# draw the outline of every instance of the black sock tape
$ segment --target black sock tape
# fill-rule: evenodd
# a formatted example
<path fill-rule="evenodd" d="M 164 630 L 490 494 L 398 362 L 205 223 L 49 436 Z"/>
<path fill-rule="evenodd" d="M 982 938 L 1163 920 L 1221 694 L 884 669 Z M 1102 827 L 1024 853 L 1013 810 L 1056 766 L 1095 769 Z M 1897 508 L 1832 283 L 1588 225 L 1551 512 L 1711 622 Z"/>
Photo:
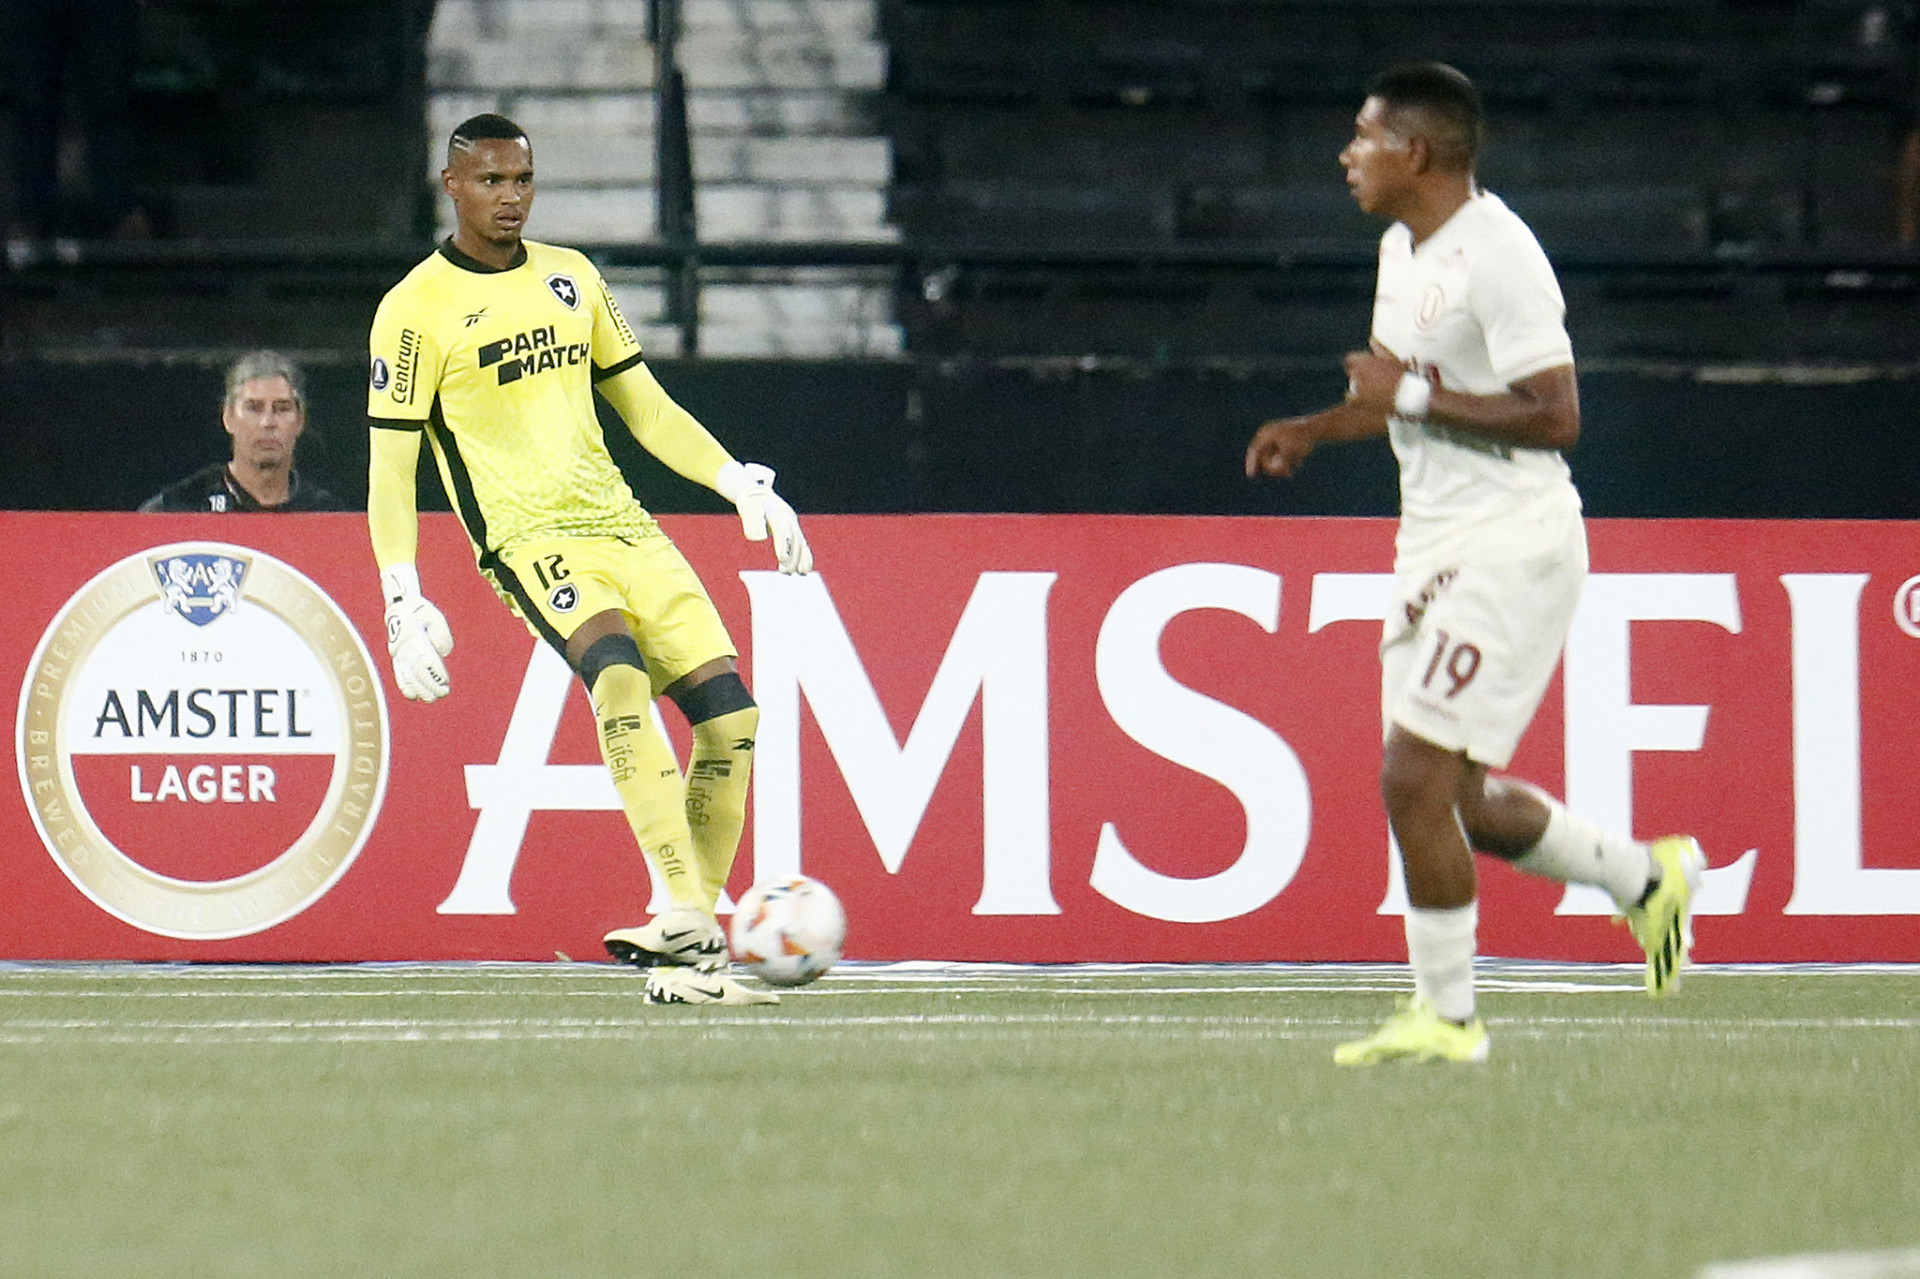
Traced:
<path fill-rule="evenodd" d="M 593 642 L 581 656 L 576 669 L 590 693 L 600 674 L 609 667 L 622 664 L 629 665 L 645 673 L 647 666 L 631 635 L 618 633 L 607 635 Z"/>
<path fill-rule="evenodd" d="M 698 684 L 668 691 L 668 695 L 673 699 L 691 724 L 697 724 L 756 705 L 738 673 L 729 671 L 710 678 Z"/>

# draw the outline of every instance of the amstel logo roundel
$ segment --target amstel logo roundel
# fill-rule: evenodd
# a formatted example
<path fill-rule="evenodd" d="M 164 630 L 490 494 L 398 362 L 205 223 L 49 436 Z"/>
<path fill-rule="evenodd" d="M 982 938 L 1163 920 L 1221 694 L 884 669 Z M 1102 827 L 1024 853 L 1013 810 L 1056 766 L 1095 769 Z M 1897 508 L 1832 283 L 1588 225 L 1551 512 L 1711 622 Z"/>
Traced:
<path fill-rule="evenodd" d="M 17 726 L 17 758 L 29 809 L 50 854 L 75 885 L 107 912 L 148 932 L 175 938 L 212 940 L 258 933 L 283 922 L 319 900 L 348 869 L 371 832 L 386 787 L 389 747 L 385 699 L 368 651 L 341 610 L 305 575 L 266 554 L 226 544 L 194 542 L 163 546 L 129 557 L 104 570 L 72 596 L 47 629 L 28 669 Z"/>

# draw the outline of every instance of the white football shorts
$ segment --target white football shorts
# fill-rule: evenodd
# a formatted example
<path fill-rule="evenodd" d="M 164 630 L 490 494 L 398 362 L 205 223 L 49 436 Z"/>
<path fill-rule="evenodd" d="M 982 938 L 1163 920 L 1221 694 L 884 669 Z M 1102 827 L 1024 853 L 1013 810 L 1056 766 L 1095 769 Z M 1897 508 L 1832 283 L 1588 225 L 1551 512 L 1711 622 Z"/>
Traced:
<path fill-rule="evenodd" d="M 1569 631 L 1589 565 L 1584 523 L 1578 512 L 1561 509 L 1518 520 L 1503 520 L 1441 554 L 1425 555 L 1395 566 L 1396 611 L 1388 617 L 1381 644 L 1383 733 L 1396 724 L 1423 739 L 1497 770 L 1508 765 L 1550 682 Z"/>

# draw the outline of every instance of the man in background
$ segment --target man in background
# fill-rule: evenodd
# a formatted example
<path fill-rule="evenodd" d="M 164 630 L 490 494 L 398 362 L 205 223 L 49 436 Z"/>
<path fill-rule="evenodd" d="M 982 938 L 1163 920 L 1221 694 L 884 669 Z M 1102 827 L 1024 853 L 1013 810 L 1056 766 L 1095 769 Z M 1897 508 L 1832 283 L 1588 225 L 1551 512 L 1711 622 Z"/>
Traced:
<path fill-rule="evenodd" d="M 213 463 L 157 493 L 138 508 L 144 512 L 230 512 L 325 511 L 344 509 L 330 492 L 303 478 L 295 468 L 295 448 L 305 426 L 306 402 L 301 370 L 287 357 L 268 349 L 245 353 L 227 370 L 222 422 L 232 441 L 231 460 Z"/>

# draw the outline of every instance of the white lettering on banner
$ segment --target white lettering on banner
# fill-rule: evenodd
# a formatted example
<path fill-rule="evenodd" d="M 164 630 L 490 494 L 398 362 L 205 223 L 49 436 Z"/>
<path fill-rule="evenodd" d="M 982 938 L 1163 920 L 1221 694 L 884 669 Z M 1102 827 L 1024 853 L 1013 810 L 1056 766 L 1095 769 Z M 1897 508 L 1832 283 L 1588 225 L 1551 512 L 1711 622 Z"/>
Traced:
<path fill-rule="evenodd" d="M 275 795 L 276 774 L 271 766 L 256 764 L 249 765 L 227 764 L 221 766 L 217 798 L 222 802 L 277 802 Z M 155 792 L 148 792 L 143 787 L 142 767 L 138 765 L 130 766 L 130 801 L 138 803 L 149 803 L 174 798 L 185 801 L 189 798 L 189 785 L 183 782 L 177 765 L 167 764 Z M 202 785 L 193 784 L 191 798 L 203 803 L 212 802 L 215 796 Z M 196 768 L 188 773 L 188 783 L 203 775 L 203 770 Z"/>
<path fill-rule="evenodd" d="M 803 692 L 887 872 L 897 874 L 977 696 L 983 710 L 983 886 L 972 913 L 983 915 L 1044 915 L 1061 913 L 1051 893 L 1047 600 L 1057 573 L 985 572 L 980 575 L 904 744 L 898 742 L 821 574 L 794 578 L 773 572 L 742 572 L 752 605 L 755 696 L 761 707 L 754 793 L 755 879 L 801 872 L 800 698 Z"/>
<path fill-rule="evenodd" d="M 478 814 L 462 867 L 450 895 L 436 908 L 439 914 L 506 915 L 517 913 L 510 893 L 511 879 L 533 811 L 620 811 L 622 802 L 605 767 L 600 764 L 565 765 L 546 762 L 575 676 L 562 657 L 549 645 L 536 641 L 496 762 L 465 766 L 468 803 Z M 660 872 L 646 861 L 651 887 L 648 913 L 659 914 L 672 906 Z M 657 732 L 667 735 L 656 703 L 650 708 Z M 723 914 L 733 908 L 724 894 L 718 908 Z"/>
<path fill-rule="evenodd" d="M 1714 622 L 1737 634 L 1741 623 L 1731 575 L 1595 575 L 1589 577 L 1565 656 L 1567 803 L 1609 830 L 1632 831 L 1632 753 L 1638 750 L 1698 750 L 1703 742 L 1707 708 L 1694 706 L 1635 706 L 1630 699 L 1629 621 L 1638 620 L 1694 620 Z M 1307 630 L 1311 633 L 1342 620 L 1384 621 L 1395 603 L 1391 574 L 1316 574 Z M 1733 864 L 1708 871 L 1696 909 L 1703 914 L 1733 914 L 1742 911 L 1758 854 L 1751 849 Z M 1408 908 L 1400 856 L 1390 831 L 1388 838 L 1389 886 L 1377 914 L 1403 916 Z M 1612 914 L 1617 908 L 1599 888 L 1570 886 L 1558 910 L 1564 914 Z"/>
<path fill-rule="evenodd" d="M 1699 751 L 1704 743 L 1709 706 L 1635 704 L 1631 699 L 1631 623 L 1637 621 L 1694 621 L 1715 624 L 1736 635 L 1742 630 L 1736 578 L 1731 574 L 1593 574 L 1587 580 L 1567 642 L 1564 657 L 1566 805 L 1610 832 L 1633 833 L 1633 755 L 1643 751 Z M 1750 848 L 1731 864 L 1706 871 L 1693 910 L 1701 915 L 1737 915 L 1743 910 L 1759 852 Z M 1603 889 L 1588 885 L 1569 885 L 1556 912 L 1565 915 L 1612 915 L 1620 909 Z"/>
<path fill-rule="evenodd" d="M 1234 611 L 1274 634 L 1278 625 L 1282 579 L 1276 574 L 1240 565 L 1197 562 L 1160 570 L 1132 584 L 1115 600 L 1103 622 L 1096 645 L 1096 681 L 1115 724 L 1151 752 L 1223 785 L 1245 810 L 1247 830 L 1244 846 L 1232 866 L 1212 875 L 1188 879 L 1164 875 L 1141 864 L 1125 846 L 1113 822 L 1103 823 L 1089 883 L 1097 892 L 1136 914 L 1179 923 L 1213 922 L 1248 914 L 1275 898 L 1292 881 L 1305 855 L 1310 825 L 1310 794 L 1304 770 L 1290 745 L 1257 719 L 1173 681 L 1159 659 L 1159 642 L 1169 620 L 1201 607 Z"/>
<path fill-rule="evenodd" d="M 799 872 L 801 864 L 800 699 L 804 693 L 886 869 L 897 874 L 977 698 L 983 709 L 983 880 L 977 915 L 1058 915 L 1051 889 L 1047 604 L 1055 573 L 981 573 L 903 746 L 897 739 L 822 578 L 746 572 L 756 638 L 754 684 L 762 709 L 755 792 L 757 878 Z M 1199 563 L 1164 569 L 1128 586 L 1109 609 L 1095 647 L 1096 680 L 1113 721 L 1142 747 L 1225 786 L 1247 814 L 1247 840 L 1232 867 L 1190 880 L 1156 873 L 1132 856 L 1113 821 L 1102 825 L 1090 883 L 1108 899 L 1142 916 L 1192 923 L 1237 918 L 1274 899 L 1296 875 L 1307 848 L 1311 791 L 1293 748 L 1258 720 L 1174 682 L 1158 659 L 1158 639 L 1171 619 L 1194 608 L 1227 609 L 1277 632 L 1280 577 L 1245 565 Z M 1863 866 L 1859 609 L 1867 574 L 1783 574 L 1792 614 L 1795 875 L 1787 915 L 1920 915 L 1920 870 Z M 1742 633 L 1737 579 L 1731 574 L 1595 574 L 1589 578 L 1564 654 L 1567 803 L 1608 829 L 1633 830 L 1633 756 L 1640 751 L 1700 751 L 1711 708 L 1631 701 L 1631 623 L 1694 620 Z M 618 811 L 620 802 L 602 765 L 547 763 L 573 674 L 548 645 L 535 644 L 496 762 L 466 766 L 467 795 L 478 816 L 459 876 L 440 914 L 514 914 L 510 881 L 533 811 Z M 1315 574 L 1306 625 L 1310 634 L 1342 620 L 1382 621 L 1394 603 L 1391 574 Z M 169 769 L 150 796 L 135 774 L 135 801 L 231 802 L 242 798 L 239 776 Z M 1730 865 L 1709 869 L 1695 908 L 1704 915 L 1742 912 L 1760 851 L 1750 848 Z M 1597 888 L 1571 886 L 1557 909 L 1567 915 L 1612 913 L 1616 906 Z M 1405 914 L 1404 880 L 1389 838 L 1389 886 L 1380 914 Z M 653 913 L 667 908 L 665 888 L 651 868 Z"/>
<path fill-rule="evenodd" d="M 547 644 L 536 642 L 495 764 L 467 764 L 465 774 L 469 806 L 479 811 L 461 870 L 451 894 L 437 909 L 440 914 L 506 915 L 516 913 L 510 894 L 511 878 L 533 811 L 550 808 L 619 810 L 619 798 L 604 767 L 549 765 L 547 761 L 573 676 L 564 659 Z"/>
<path fill-rule="evenodd" d="M 1780 579 L 1788 594 L 1792 613 L 1795 842 L 1794 890 L 1782 913 L 1842 916 L 1920 914 L 1920 870 L 1863 867 L 1859 621 L 1859 602 L 1868 574 L 1784 574 Z"/>
<path fill-rule="evenodd" d="M 1307 630 L 1313 634 L 1328 625 L 1343 621 L 1370 621 L 1384 623 L 1396 604 L 1393 574 L 1370 573 L 1364 574 L 1324 573 L 1314 575 Z M 1409 908 L 1402 862 L 1396 840 L 1389 828 L 1388 851 L 1389 885 L 1376 914 L 1405 917 Z M 1385 711 L 1382 707 L 1383 731 Z"/>
<path fill-rule="evenodd" d="M 1903 633 L 1914 638 L 1920 638 L 1920 574 L 1905 580 L 1895 592 L 1893 603 L 1893 612 L 1896 624 Z"/>

